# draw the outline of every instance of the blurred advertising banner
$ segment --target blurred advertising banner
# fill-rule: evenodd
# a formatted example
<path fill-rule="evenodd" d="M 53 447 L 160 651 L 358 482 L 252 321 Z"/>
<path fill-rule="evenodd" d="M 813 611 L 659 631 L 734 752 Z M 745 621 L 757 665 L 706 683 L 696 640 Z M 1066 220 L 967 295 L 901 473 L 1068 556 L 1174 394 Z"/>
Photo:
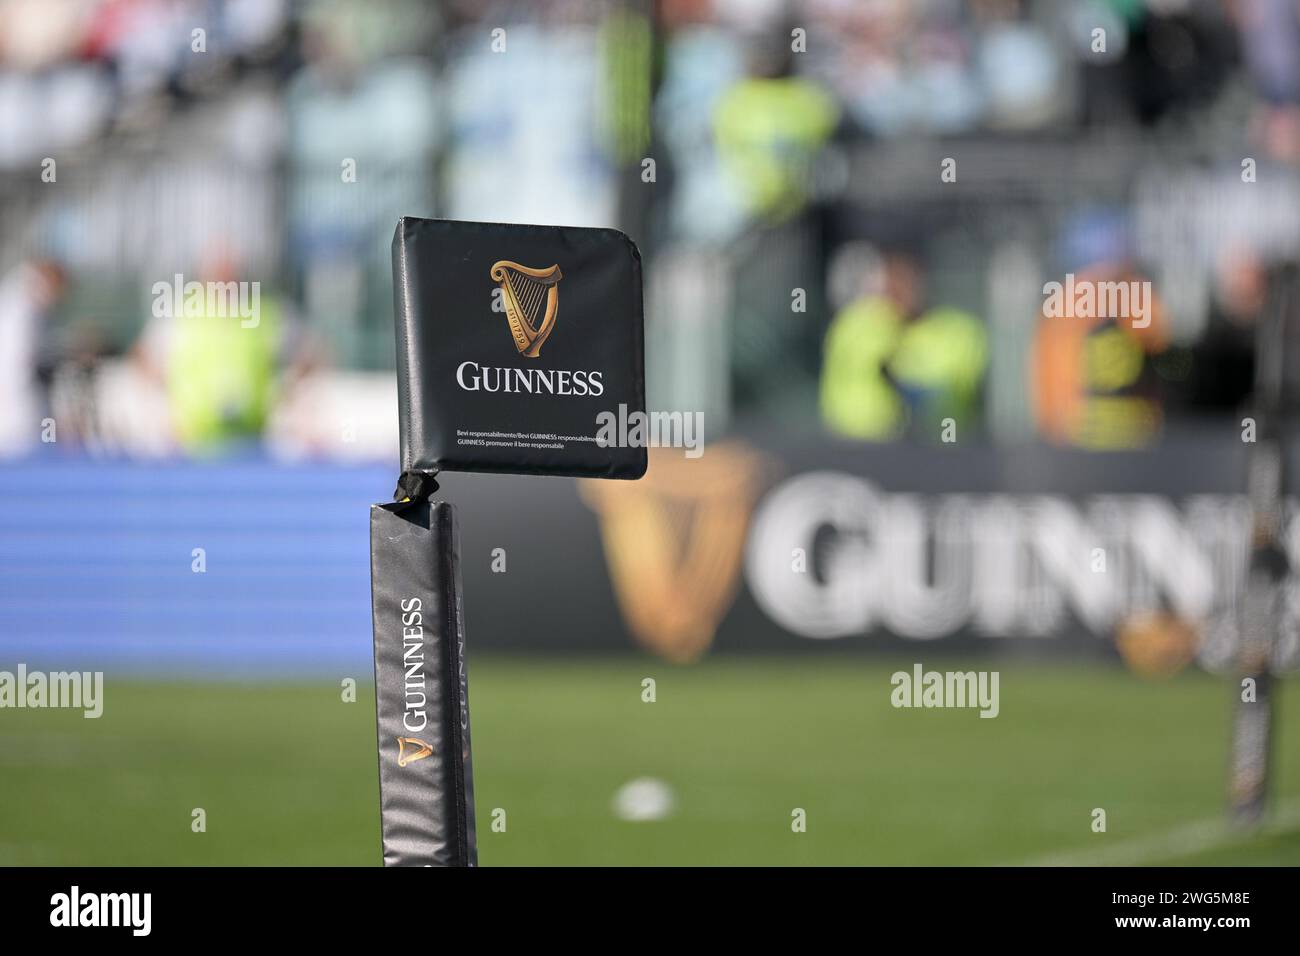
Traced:
<path fill-rule="evenodd" d="M 443 486 L 464 513 L 463 568 L 470 653 L 497 651 L 608 653 L 639 649 L 681 664 L 710 653 L 863 651 L 1017 655 L 1118 657 L 1143 674 L 1166 674 L 1193 663 L 1214 671 L 1230 668 L 1250 522 L 1242 487 L 1245 448 L 1236 433 L 1176 435 L 1150 451 L 1098 454 L 1030 446 L 1021 449 L 839 443 L 814 434 L 736 437 L 709 446 L 694 460 L 675 449 L 652 449 L 650 471 L 643 481 L 596 484 L 568 479 L 444 474 Z M 0 467 L 0 658 L 31 663 L 93 660 L 124 669 L 188 673 L 217 670 L 269 676 L 369 667 L 366 503 L 391 490 L 389 466 L 275 462 L 261 456 L 217 462 L 164 464 L 41 457 Z M 1297 655 L 1294 628 L 1289 622 L 1275 652 L 1275 667 L 1291 667 Z M 1283 537 L 1294 567 L 1300 555 L 1300 528 L 1289 505 Z M 1287 622 L 1296 618 L 1297 585 L 1286 585 Z"/>
<path fill-rule="evenodd" d="M 952 447 L 846 445 L 821 439 L 735 440 L 711 446 L 695 462 L 667 449 L 655 451 L 643 482 L 579 487 L 550 483 L 520 506 L 508 479 L 458 487 L 479 531 L 467 546 L 467 593 L 493 593 L 472 611 L 488 642 L 514 648 L 557 646 L 588 650 L 615 647 L 620 631 L 654 654 L 684 663 L 711 651 L 823 651 L 832 647 L 914 654 L 918 641 L 930 649 L 969 653 L 1115 655 L 1148 675 L 1171 672 L 1194 661 L 1212 670 L 1229 667 L 1236 640 L 1237 598 L 1246 565 L 1250 519 L 1239 488 L 1244 460 L 1240 443 L 1191 436 L 1143 453 L 1092 454 L 1034 447 L 1018 451 Z M 1295 656 L 1295 636 L 1287 634 L 1278 649 L 1279 667 Z M 1285 537 L 1292 552 L 1300 545 L 1292 519 Z M 499 549 L 501 571 L 491 570 L 493 549 Z"/>

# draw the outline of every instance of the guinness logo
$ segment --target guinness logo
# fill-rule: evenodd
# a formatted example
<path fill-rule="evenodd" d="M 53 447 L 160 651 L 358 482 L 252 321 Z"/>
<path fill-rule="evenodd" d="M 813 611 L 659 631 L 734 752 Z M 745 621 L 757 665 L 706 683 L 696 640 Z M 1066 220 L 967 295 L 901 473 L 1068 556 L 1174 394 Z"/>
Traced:
<path fill-rule="evenodd" d="M 1129 668 L 1141 676 L 1150 678 L 1171 676 L 1184 668 L 1194 659 L 1199 642 L 1198 634 L 1191 623 L 1175 615 L 1163 612 L 1137 612 L 1128 616 L 1118 627 L 1115 638 L 1119 652 Z"/>
<path fill-rule="evenodd" d="M 553 330 L 558 312 L 558 284 L 563 276 L 558 264 L 544 269 L 529 268 L 508 260 L 500 260 L 491 267 L 490 275 L 502 290 L 508 324 L 519 354 L 532 358 L 538 357 L 541 347 Z"/>
<path fill-rule="evenodd" d="M 609 571 L 625 621 L 639 642 L 671 661 L 688 662 L 701 656 L 710 646 L 720 622 L 734 600 L 750 514 L 759 489 L 763 461 L 758 454 L 739 444 L 711 445 L 702 457 L 690 460 L 668 449 L 650 449 L 648 474 L 638 482 L 582 481 L 582 498 L 598 513 Z"/>
<path fill-rule="evenodd" d="M 404 767 L 413 762 L 426 758 L 432 754 L 432 747 L 418 738 L 398 736 L 397 740 L 399 745 L 398 766 Z"/>

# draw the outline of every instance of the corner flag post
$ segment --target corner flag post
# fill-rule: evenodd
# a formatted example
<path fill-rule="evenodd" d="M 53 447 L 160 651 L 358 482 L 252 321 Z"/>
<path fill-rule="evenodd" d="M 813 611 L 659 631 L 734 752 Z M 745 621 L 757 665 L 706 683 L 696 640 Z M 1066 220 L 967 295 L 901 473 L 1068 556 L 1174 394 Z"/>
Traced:
<path fill-rule="evenodd" d="M 1256 433 L 1248 454 L 1247 479 L 1251 519 L 1251 542 L 1245 589 L 1239 619 L 1238 670 L 1229 769 L 1229 811 L 1232 822 L 1245 826 L 1256 825 L 1264 816 L 1269 781 L 1275 701 L 1272 661 L 1286 610 L 1284 606 L 1284 584 L 1290 568 L 1282 538 L 1286 482 L 1286 432 L 1285 359 L 1290 312 L 1297 305 L 1296 267 L 1288 266 L 1274 273 L 1271 292 L 1256 330 L 1256 366 L 1253 405 Z"/>

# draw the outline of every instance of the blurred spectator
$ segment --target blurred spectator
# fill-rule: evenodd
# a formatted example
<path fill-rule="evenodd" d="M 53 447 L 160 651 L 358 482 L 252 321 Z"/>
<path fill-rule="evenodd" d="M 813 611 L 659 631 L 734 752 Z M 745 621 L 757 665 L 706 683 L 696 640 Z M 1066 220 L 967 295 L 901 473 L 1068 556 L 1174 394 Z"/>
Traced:
<path fill-rule="evenodd" d="M 832 97 L 816 82 L 794 75 L 789 31 L 755 39 L 750 55 L 750 75 L 736 82 L 719 100 L 714 115 L 715 138 L 723 164 L 738 185 L 753 216 L 771 221 L 782 221 L 802 209 L 809 197 L 814 158 L 836 129 L 839 111 Z"/>
<path fill-rule="evenodd" d="M 1275 160 L 1300 165 L 1300 8 L 1291 0 L 1240 0 L 1232 6 L 1241 29 L 1244 57 L 1260 97 L 1254 118 L 1254 136 Z"/>
<path fill-rule="evenodd" d="M 848 437 L 877 441 L 898 437 L 910 420 L 918 434 L 938 439 L 942 420 L 951 417 L 959 425 L 972 421 L 987 360 L 986 332 L 980 319 L 956 307 L 936 307 L 922 313 L 923 285 L 920 268 L 910 255 L 893 251 L 868 272 L 864 291 L 837 314 L 826 337 L 821 396 L 823 417 L 829 429 Z"/>
<path fill-rule="evenodd" d="M 1151 441 L 1162 423 L 1162 410 L 1150 359 L 1168 346 L 1168 331 L 1162 305 L 1152 294 L 1146 296 L 1145 314 L 1138 316 L 1133 298 L 1128 298 L 1130 313 L 1105 312 L 1099 290 L 1103 283 L 1151 284 L 1133 262 L 1125 221 L 1112 213 L 1087 211 L 1075 218 L 1067 230 L 1061 256 L 1066 268 L 1067 288 L 1090 289 L 1093 306 L 1077 308 L 1077 300 L 1064 294 L 1057 310 L 1046 296 L 1032 357 L 1036 417 L 1043 436 L 1055 442 L 1097 450 L 1139 447 Z"/>
<path fill-rule="evenodd" d="M 1214 299 L 1204 332 L 1190 351 L 1191 365 L 1183 395 L 1192 407 L 1235 412 L 1242 408 L 1250 395 L 1254 381 L 1256 325 L 1266 303 L 1268 279 L 1266 266 L 1260 257 L 1244 248 L 1221 256 L 1216 278 Z"/>
<path fill-rule="evenodd" d="M 175 302 L 167 289 L 156 296 L 153 316 L 145 329 L 136 350 L 140 368 L 167 390 L 173 430 L 180 445 L 190 453 L 210 453 L 236 443 L 259 438 L 284 385 L 300 376 L 311 359 L 303 338 L 276 294 L 263 290 L 258 282 L 238 282 L 239 270 L 228 249 L 216 247 L 203 268 L 200 293 L 191 300 L 187 287 L 184 300 Z M 241 309 L 232 313 L 228 299 L 210 295 L 210 290 L 237 287 Z M 278 369 L 288 367 L 283 377 Z"/>
<path fill-rule="evenodd" d="M 58 262 L 48 259 L 34 259 L 24 263 L 0 279 L 0 456 L 21 454 L 36 444 L 40 437 L 44 400 L 37 376 L 37 369 L 45 319 L 64 293 L 65 277 L 63 268 Z"/>

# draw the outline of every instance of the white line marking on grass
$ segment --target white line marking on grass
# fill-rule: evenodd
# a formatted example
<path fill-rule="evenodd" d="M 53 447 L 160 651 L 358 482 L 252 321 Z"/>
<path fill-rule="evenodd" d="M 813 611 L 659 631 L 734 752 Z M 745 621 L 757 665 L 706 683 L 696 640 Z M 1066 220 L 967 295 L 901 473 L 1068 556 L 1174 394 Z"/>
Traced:
<path fill-rule="evenodd" d="M 1059 866 L 1131 866 L 1190 855 L 1245 841 L 1255 836 L 1276 834 L 1300 827 L 1300 800 L 1292 799 L 1278 804 L 1267 816 L 1262 825 L 1256 829 L 1236 828 L 1221 818 L 1207 819 L 1186 824 L 1161 833 L 1129 840 L 1099 849 L 1071 851 L 1032 859 L 1019 865 L 1044 867 Z"/>

